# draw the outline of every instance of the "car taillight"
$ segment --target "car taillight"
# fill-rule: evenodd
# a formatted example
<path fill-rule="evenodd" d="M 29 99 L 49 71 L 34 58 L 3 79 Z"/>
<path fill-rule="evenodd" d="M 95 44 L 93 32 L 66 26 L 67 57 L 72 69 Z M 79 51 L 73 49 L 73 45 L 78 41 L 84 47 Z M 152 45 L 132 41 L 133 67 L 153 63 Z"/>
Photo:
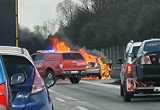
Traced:
<path fill-rule="evenodd" d="M 126 69 L 126 73 L 129 74 L 132 72 L 132 65 L 130 64 L 125 65 L 127 66 Z"/>
<path fill-rule="evenodd" d="M 154 56 L 152 59 L 152 62 L 156 62 L 156 58 Z"/>
<path fill-rule="evenodd" d="M 9 99 L 8 95 L 8 92 L 7 85 L 5 84 L 1 84 L 0 87 L 0 110 L 9 110 L 9 104 L 8 97 Z"/>
<path fill-rule="evenodd" d="M 61 70 L 62 68 L 63 70 L 63 62 L 61 62 L 59 66 Z"/>
<path fill-rule="evenodd" d="M 32 87 L 32 89 L 31 93 L 33 94 L 41 91 L 44 90 L 45 86 L 44 82 L 42 78 L 39 74 L 36 68 L 35 70 L 35 75 Z"/>
<path fill-rule="evenodd" d="M 128 78 L 127 81 L 127 91 L 130 92 L 135 91 L 136 84 L 135 83 L 133 79 L 132 78 Z"/>
<path fill-rule="evenodd" d="M 141 64 L 151 64 L 151 60 L 150 60 L 149 56 L 143 56 L 141 62 Z"/>

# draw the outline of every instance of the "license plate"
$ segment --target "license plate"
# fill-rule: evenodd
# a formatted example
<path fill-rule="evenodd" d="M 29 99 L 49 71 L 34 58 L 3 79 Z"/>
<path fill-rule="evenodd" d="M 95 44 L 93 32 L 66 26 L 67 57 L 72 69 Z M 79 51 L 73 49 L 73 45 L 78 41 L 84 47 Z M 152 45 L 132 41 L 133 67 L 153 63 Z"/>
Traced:
<path fill-rule="evenodd" d="M 78 73 L 78 71 L 71 71 L 71 73 L 76 74 L 74 73 Z"/>

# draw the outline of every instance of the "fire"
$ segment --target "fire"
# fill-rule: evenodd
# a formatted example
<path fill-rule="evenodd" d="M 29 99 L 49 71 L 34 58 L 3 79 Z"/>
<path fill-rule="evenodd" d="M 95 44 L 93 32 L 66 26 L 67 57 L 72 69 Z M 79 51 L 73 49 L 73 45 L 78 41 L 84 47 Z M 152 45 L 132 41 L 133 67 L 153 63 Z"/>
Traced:
<path fill-rule="evenodd" d="M 70 51 L 70 49 L 64 42 L 60 41 L 57 37 L 53 37 L 52 41 L 53 43 L 53 48 L 57 51 Z"/>
<path fill-rule="evenodd" d="M 89 61 L 90 62 L 98 62 L 101 68 L 101 74 L 102 78 L 100 79 L 109 79 L 111 78 L 109 74 L 109 73 L 111 69 L 110 70 L 109 65 L 105 64 L 102 59 L 103 58 L 92 55 L 88 54 L 84 48 L 80 48 L 82 49 L 79 49 L 79 51 L 86 61 L 87 65 Z M 52 48 L 53 48 L 57 51 L 71 51 L 70 47 L 65 44 L 66 43 L 62 41 L 56 36 L 52 36 L 54 37 L 50 37 L 49 40 L 51 42 Z M 97 75 L 96 77 L 94 76 L 88 76 L 90 77 L 85 77 L 85 79 L 96 79 L 94 78 L 98 79 Z"/>
<path fill-rule="evenodd" d="M 111 78 L 109 74 L 109 73 L 111 70 L 109 66 L 110 65 L 105 64 L 102 59 L 103 58 L 99 57 L 88 54 L 87 53 L 85 50 L 86 49 L 81 48 L 80 50 L 79 48 L 79 51 L 85 59 L 87 64 L 89 63 L 87 62 L 98 62 L 101 67 L 101 74 L 102 78 L 100 79 L 110 79 Z M 93 76 L 91 77 L 85 77 L 85 79 L 96 78 L 97 80 L 98 77 Z"/>
<path fill-rule="evenodd" d="M 79 50 L 79 51 L 82 55 L 86 61 L 86 63 L 90 62 L 93 61 L 91 62 L 96 62 L 97 57 L 92 55 L 86 53 L 88 52 L 84 51 L 86 50 L 82 48 L 80 49 Z"/>

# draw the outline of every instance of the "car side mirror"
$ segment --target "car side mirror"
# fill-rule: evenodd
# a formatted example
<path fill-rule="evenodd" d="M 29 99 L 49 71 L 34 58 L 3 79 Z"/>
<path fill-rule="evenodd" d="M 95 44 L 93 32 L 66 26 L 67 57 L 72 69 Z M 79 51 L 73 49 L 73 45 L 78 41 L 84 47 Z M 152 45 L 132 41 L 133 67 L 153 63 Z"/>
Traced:
<path fill-rule="evenodd" d="M 116 62 L 116 64 L 123 64 L 123 59 L 118 59 Z"/>
<path fill-rule="evenodd" d="M 25 74 L 23 73 L 13 73 L 11 77 L 11 83 L 10 81 L 11 85 L 15 85 L 20 84 L 25 82 L 26 78 Z"/>
<path fill-rule="evenodd" d="M 44 81 L 48 89 L 54 85 L 55 83 L 55 81 L 49 78 L 43 78 Z"/>

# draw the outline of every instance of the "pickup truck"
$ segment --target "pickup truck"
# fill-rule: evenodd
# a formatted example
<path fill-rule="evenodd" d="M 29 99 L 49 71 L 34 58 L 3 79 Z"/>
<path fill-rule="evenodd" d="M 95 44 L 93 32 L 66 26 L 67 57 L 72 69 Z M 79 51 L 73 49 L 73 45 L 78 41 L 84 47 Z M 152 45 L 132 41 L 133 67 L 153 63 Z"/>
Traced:
<path fill-rule="evenodd" d="M 82 76 L 83 78 L 83 74 L 86 69 L 86 62 L 85 60 L 79 52 L 73 51 L 66 52 L 66 51 L 61 52 L 57 52 L 45 50 L 40 50 L 35 53 L 31 55 L 36 66 L 39 72 L 42 77 L 52 78 L 55 82 L 59 79 L 62 79 L 69 78 L 72 84 L 78 84 L 81 79 Z"/>

